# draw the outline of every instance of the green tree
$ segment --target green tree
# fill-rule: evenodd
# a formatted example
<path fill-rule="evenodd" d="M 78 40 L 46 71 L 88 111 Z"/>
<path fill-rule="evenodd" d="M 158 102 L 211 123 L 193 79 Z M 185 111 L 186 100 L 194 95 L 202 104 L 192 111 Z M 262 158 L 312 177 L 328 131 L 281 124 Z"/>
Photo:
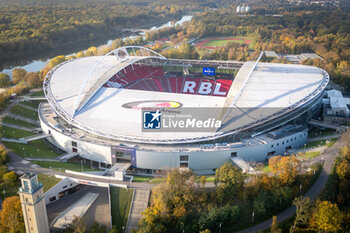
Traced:
<path fill-rule="evenodd" d="M 294 199 L 293 204 L 295 207 L 296 205 L 296 214 L 293 226 L 291 227 L 290 232 L 294 232 L 297 231 L 298 228 L 308 228 L 310 219 L 311 219 L 314 205 L 310 198 L 308 197 L 298 197 Z"/>
<path fill-rule="evenodd" d="M 11 84 L 11 80 L 9 76 L 7 74 L 1 73 L 0 74 L 0 86 L 1 88 L 6 87 L 7 87 Z"/>
<path fill-rule="evenodd" d="M 20 200 L 18 196 L 14 196 L 6 198 L 2 204 L 2 209 L 0 213 L 0 233 L 24 233 L 25 231 L 24 227 L 24 223 L 21 205 Z"/>
<path fill-rule="evenodd" d="M 217 184 L 217 193 L 219 201 L 229 200 L 239 192 L 242 192 L 245 178 L 245 175 L 242 173 L 243 172 L 231 164 L 229 163 L 225 163 L 225 164 L 216 170 L 215 181 L 216 186 Z"/>
<path fill-rule="evenodd" d="M 9 173 L 5 173 L 3 176 L 3 181 L 7 184 L 13 187 L 14 186 L 15 186 L 17 181 L 17 177 L 15 173 L 13 172 L 7 172 Z"/>

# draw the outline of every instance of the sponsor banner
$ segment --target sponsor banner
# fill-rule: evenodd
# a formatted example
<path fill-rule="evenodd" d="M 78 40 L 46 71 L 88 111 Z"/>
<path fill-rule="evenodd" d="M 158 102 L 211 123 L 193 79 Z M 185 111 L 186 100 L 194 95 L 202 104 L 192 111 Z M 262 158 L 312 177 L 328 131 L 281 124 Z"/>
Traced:
<path fill-rule="evenodd" d="M 215 76 L 215 68 L 203 67 L 203 75 Z"/>
<path fill-rule="evenodd" d="M 288 108 L 241 108 L 236 107 L 228 108 L 191 108 L 184 107 L 177 109 L 163 109 L 165 108 L 143 109 L 140 111 L 141 123 L 142 123 L 141 128 L 142 132 L 193 132 L 197 133 L 202 132 L 222 132 L 235 130 L 239 131 L 243 129 L 249 129 L 254 130 L 254 127 L 265 128 L 270 128 L 277 124 L 284 124 L 303 113 L 308 111 L 306 107 L 301 107 L 293 111 L 289 111 Z"/>

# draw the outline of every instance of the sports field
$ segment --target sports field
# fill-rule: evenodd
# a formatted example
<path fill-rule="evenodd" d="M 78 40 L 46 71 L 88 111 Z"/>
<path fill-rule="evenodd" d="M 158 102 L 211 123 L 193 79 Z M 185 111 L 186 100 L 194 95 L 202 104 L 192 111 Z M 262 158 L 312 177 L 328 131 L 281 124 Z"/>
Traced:
<path fill-rule="evenodd" d="M 204 38 L 195 44 L 195 47 L 203 48 L 208 49 L 215 49 L 223 47 L 229 42 L 232 42 L 240 44 L 245 44 L 249 45 L 252 41 L 250 38 L 244 37 L 213 37 L 209 38 Z"/>

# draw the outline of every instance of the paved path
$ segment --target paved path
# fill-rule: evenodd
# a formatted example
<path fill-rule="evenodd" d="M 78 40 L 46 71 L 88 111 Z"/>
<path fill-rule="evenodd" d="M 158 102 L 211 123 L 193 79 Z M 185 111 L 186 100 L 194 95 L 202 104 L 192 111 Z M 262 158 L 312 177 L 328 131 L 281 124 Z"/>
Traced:
<path fill-rule="evenodd" d="M 39 121 L 37 120 L 35 120 L 28 118 L 18 115 L 11 113 L 6 114 L 10 117 L 24 121 L 34 124 L 39 125 Z"/>
<path fill-rule="evenodd" d="M 18 105 L 19 105 L 30 110 L 34 111 L 38 111 L 38 109 L 24 104 L 21 102 L 19 102 Z"/>
<path fill-rule="evenodd" d="M 304 196 L 307 196 L 314 200 L 321 192 L 325 186 L 328 180 L 329 176 L 331 172 L 334 161 L 338 155 L 341 144 L 340 142 L 336 142 L 332 147 L 325 149 L 323 154 L 324 164 L 323 169 L 318 179 L 312 187 L 308 191 Z M 272 218 L 271 218 L 263 222 L 252 227 L 240 231 L 237 233 L 248 233 L 261 231 L 266 229 L 270 227 L 272 223 Z M 281 222 L 295 215 L 296 208 L 292 206 L 277 215 L 278 222 Z M 319 161 L 321 158 L 315 158 L 311 161 Z"/>
<path fill-rule="evenodd" d="M 36 129 L 32 128 L 29 128 L 21 126 L 11 124 L 3 122 L 0 123 L 3 127 L 4 126 L 14 128 L 29 132 L 34 132 L 32 131 Z"/>
<path fill-rule="evenodd" d="M 309 138 L 308 141 L 309 142 L 324 140 L 326 140 L 340 138 L 342 134 L 336 134 L 334 135 L 322 136 Z"/>

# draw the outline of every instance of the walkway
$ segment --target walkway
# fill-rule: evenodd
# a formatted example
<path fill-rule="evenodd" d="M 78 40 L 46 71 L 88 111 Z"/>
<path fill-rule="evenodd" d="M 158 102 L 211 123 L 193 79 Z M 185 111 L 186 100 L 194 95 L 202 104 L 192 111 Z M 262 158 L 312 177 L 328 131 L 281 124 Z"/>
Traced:
<path fill-rule="evenodd" d="M 150 194 L 150 190 L 136 189 L 138 190 L 134 190 L 132 201 L 129 214 L 126 230 L 126 233 L 130 233 L 138 229 L 138 224 L 142 216 L 142 212 L 148 207 L 148 205 Z"/>
<path fill-rule="evenodd" d="M 37 120 L 35 120 L 28 118 L 18 115 L 12 113 L 8 113 L 7 116 L 17 119 L 28 122 L 34 124 L 39 125 L 39 121 Z"/>
<path fill-rule="evenodd" d="M 34 128 L 29 128 L 17 125 L 9 124 L 10 123 L 1 122 L 0 124 L 3 126 L 7 127 L 14 128 L 29 132 L 32 132 L 36 129 Z"/>
<path fill-rule="evenodd" d="M 331 172 L 334 161 L 338 155 L 341 144 L 340 142 L 336 142 L 332 147 L 325 149 L 324 153 L 323 153 L 322 157 L 324 161 L 323 169 L 318 179 L 312 187 L 308 191 L 304 196 L 309 196 L 313 201 L 319 195 L 325 186 L 328 180 L 329 176 Z M 252 227 L 240 231 L 237 233 L 248 233 L 261 231 L 267 229 L 271 226 L 272 222 L 272 218 L 271 218 L 263 222 Z M 277 215 L 278 222 L 281 222 L 295 215 L 296 208 L 292 206 Z M 319 161 L 321 158 L 315 158 L 311 161 Z"/>

